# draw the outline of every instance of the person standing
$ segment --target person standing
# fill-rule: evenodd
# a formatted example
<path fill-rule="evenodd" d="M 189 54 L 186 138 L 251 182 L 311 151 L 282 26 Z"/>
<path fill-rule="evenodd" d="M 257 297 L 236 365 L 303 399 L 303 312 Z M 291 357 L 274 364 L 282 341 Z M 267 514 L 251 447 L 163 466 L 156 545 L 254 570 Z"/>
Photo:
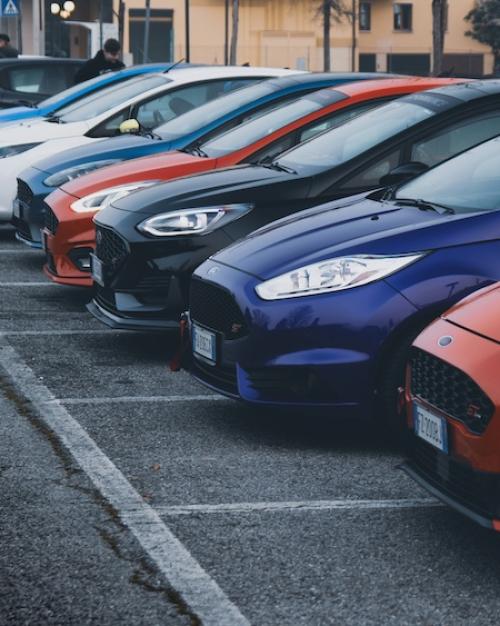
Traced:
<path fill-rule="evenodd" d="M 115 39 L 109 39 L 104 42 L 103 49 L 98 51 L 95 57 L 87 61 L 78 71 L 75 76 L 75 83 L 79 83 L 98 76 L 103 73 L 109 71 L 115 71 L 125 68 L 124 63 L 119 58 L 121 47 L 119 42 Z"/>
<path fill-rule="evenodd" d="M 4 33 L 0 33 L 0 58 L 16 58 L 20 55 L 17 49 L 10 45 L 10 37 Z"/>

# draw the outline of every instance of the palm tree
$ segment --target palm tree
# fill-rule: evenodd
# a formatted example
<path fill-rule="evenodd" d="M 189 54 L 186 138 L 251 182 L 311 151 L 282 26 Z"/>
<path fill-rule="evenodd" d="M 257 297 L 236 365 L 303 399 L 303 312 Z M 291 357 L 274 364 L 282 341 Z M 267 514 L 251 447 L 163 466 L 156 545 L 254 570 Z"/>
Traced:
<path fill-rule="evenodd" d="M 432 0 L 433 46 L 433 75 L 437 76 L 441 74 L 443 70 L 443 60 L 444 42 L 447 5 L 447 0 Z"/>
<path fill-rule="evenodd" d="M 230 65 L 236 65 L 237 61 L 238 32 L 239 20 L 239 0 L 232 0 L 232 30 L 230 48 L 230 56 L 229 61 Z"/>
<path fill-rule="evenodd" d="M 345 8 L 345 0 L 319 0 L 319 4 L 317 7 L 317 13 L 322 16 L 323 30 L 323 61 L 324 71 L 331 71 L 331 46 L 330 42 L 331 32 L 331 27 L 332 19 L 339 23 L 343 17 L 351 13 Z M 314 1 L 318 4 L 318 0 Z"/>

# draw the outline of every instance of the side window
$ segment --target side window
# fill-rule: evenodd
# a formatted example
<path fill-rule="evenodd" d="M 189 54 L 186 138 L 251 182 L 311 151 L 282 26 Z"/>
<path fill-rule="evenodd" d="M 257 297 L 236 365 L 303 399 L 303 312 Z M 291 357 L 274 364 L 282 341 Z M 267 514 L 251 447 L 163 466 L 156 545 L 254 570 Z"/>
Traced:
<path fill-rule="evenodd" d="M 410 160 L 421 162 L 431 167 L 440 163 L 459 153 L 493 137 L 500 135 L 500 111 L 491 111 L 475 117 L 463 120 L 431 136 L 412 144 Z"/>
<path fill-rule="evenodd" d="M 210 81 L 194 85 L 188 85 L 168 92 L 139 105 L 136 109 L 135 117 L 144 128 L 152 129 L 207 102 L 241 87 L 244 84 L 249 84 L 256 81 L 240 80 L 229 80 L 225 79 Z"/>
<path fill-rule="evenodd" d="M 43 93 L 41 87 L 44 79 L 45 69 L 41 66 L 21 66 L 23 67 L 10 68 L 8 71 L 8 83 L 10 90 L 25 93 Z"/>
<path fill-rule="evenodd" d="M 316 135 L 341 125 L 353 118 L 367 111 L 387 102 L 385 98 L 383 101 L 371 101 L 357 106 L 349 107 L 338 112 L 333 113 L 329 118 L 324 118 L 310 125 L 299 133 L 298 143 L 308 140 Z"/>
<path fill-rule="evenodd" d="M 343 189 L 361 190 L 378 187 L 380 179 L 400 164 L 401 148 L 398 149 L 388 154 L 373 164 L 363 169 L 350 178 L 342 182 L 339 187 Z"/>
<path fill-rule="evenodd" d="M 87 133 L 88 136 L 95 138 L 112 137 L 119 134 L 119 128 L 121 123 L 129 119 L 130 113 L 128 108 L 124 110 L 105 121 L 95 128 Z"/>

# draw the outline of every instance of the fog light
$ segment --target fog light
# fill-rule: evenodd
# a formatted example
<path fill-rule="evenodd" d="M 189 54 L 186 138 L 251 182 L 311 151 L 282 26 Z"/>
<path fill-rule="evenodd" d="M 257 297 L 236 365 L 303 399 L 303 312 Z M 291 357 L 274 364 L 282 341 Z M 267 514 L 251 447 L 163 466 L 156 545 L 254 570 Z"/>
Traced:
<path fill-rule="evenodd" d="M 90 273 L 91 269 L 91 260 L 90 256 L 93 251 L 93 248 L 76 248 L 71 250 L 68 256 L 79 271 Z"/>

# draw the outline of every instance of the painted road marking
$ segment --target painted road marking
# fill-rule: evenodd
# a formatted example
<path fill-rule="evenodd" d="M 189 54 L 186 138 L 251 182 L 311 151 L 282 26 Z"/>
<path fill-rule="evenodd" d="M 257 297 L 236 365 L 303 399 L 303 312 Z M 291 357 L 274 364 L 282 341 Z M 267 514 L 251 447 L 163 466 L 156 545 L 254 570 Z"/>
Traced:
<path fill-rule="evenodd" d="M 27 248 L 25 249 L 16 249 L 12 248 L 6 249 L 1 249 L 0 247 L 0 254 L 24 254 L 28 252 L 35 253 L 39 253 L 41 257 L 43 255 L 44 255 L 43 251 L 40 249 Z"/>
<path fill-rule="evenodd" d="M 81 426 L 38 378 L 4 336 L 0 333 L 0 365 L 19 394 L 29 401 L 36 410 L 41 420 L 48 426 L 70 453 L 98 490 L 114 509 L 167 580 L 169 584 L 182 598 L 192 612 L 204 626 L 250 626 L 249 622 L 229 599 L 218 585 L 194 558 L 161 519 L 156 511 L 145 502 L 124 476 Z"/>
<path fill-rule="evenodd" d="M 22 336 L 51 336 L 86 335 L 95 335 L 117 333 L 136 334 L 132 331 L 125 331 L 106 328 L 101 329 L 93 329 L 57 330 L 43 330 L 21 331 L 0 331 L 0 334 L 6 337 L 13 336 L 11 337 Z M 71 313 L 71 315 L 80 315 L 80 313 Z M 82 314 L 86 316 L 88 314 Z"/>
<path fill-rule="evenodd" d="M 23 281 L 19 281 L 17 282 L 0 282 L 0 287 L 3 288 L 28 287 L 59 287 L 61 286 L 51 282 Z"/>
<path fill-rule="evenodd" d="M 156 506 L 155 510 L 162 516 L 176 516 L 183 515 L 225 513 L 280 512 L 291 511 L 321 511 L 342 510 L 395 509 L 439 507 L 445 506 L 433 498 L 422 498 L 420 499 L 366 500 L 349 499 L 345 500 L 326 500 L 287 502 L 232 503 L 226 504 L 204 505 Z"/>
<path fill-rule="evenodd" d="M 226 401 L 231 402 L 231 399 L 216 394 L 210 395 L 182 395 L 160 396 L 130 396 L 108 397 L 78 398 L 64 398 L 53 401 L 50 403 L 58 402 L 65 405 L 76 405 L 85 404 L 98 405 L 118 403 L 122 402 L 129 403 L 152 403 L 157 402 L 161 403 L 180 402 L 205 401 Z"/>

